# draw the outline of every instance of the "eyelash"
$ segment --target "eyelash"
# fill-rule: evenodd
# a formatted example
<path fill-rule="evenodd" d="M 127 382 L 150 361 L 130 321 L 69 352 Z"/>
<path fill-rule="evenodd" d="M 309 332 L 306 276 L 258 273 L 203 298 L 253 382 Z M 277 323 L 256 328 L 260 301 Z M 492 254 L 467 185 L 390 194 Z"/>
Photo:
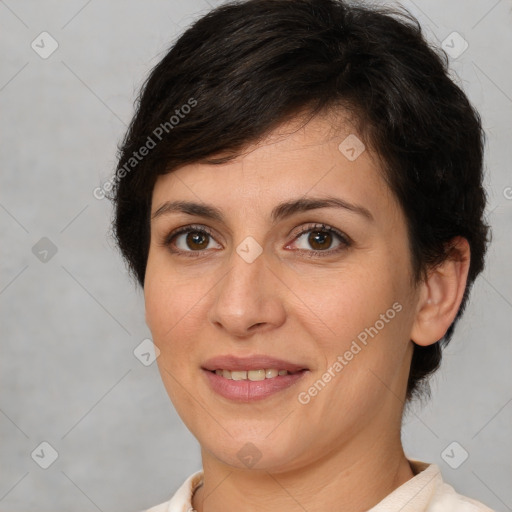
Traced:
<path fill-rule="evenodd" d="M 323 250 L 315 250 L 295 249 L 302 253 L 307 253 L 309 257 L 320 257 L 331 256 L 346 249 L 352 245 L 352 240 L 346 235 L 340 231 L 330 226 L 323 224 L 311 224 L 304 227 L 301 231 L 294 235 L 293 242 L 306 233 L 314 231 L 331 234 L 338 238 L 341 243 L 336 249 Z M 162 245 L 169 248 L 172 253 L 184 255 L 186 257 L 201 257 L 205 250 L 199 251 L 187 251 L 172 249 L 172 241 L 178 236 L 184 233 L 194 232 L 207 235 L 215 240 L 213 233 L 207 227 L 199 225 L 187 225 L 172 232 L 164 238 Z"/>

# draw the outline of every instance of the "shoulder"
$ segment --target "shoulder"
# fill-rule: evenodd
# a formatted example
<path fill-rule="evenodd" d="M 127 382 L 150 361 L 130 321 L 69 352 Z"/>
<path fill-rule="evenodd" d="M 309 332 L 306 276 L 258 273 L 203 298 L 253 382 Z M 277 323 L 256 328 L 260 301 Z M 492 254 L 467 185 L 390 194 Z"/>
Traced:
<path fill-rule="evenodd" d="M 191 501 L 192 496 L 196 489 L 202 484 L 203 476 L 202 470 L 189 476 L 177 490 L 170 500 L 145 510 L 144 512 L 187 512 L 192 510 Z"/>
<path fill-rule="evenodd" d="M 439 468 L 436 464 L 431 464 L 412 459 L 409 462 L 415 476 L 411 482 L 415 480 L 419 484 L 430 488 L 429 496 L 425 501 L 426 506 L 424 512 L 495 512 L 482 503 L 469 497 L 460 494 L 450 485 L 443 480 L 441 472 Z"/>
<path fill-rule="evenodd" d="M 476 500 L 457 493 L 452 486 L 443 481 L 441 471 L 437 465 L 412 459 L 408 459 L 414 476 L 395 490 L 368 512 L 491 512 L 495 512 Z"/>
<path fill-rule="evenodd" d="M 168 512 L 169 510 L 169 501 L 162 503 L 144 511 L 142 512 Z"/>
<path fill-rule="evenodd" d="M 437 489 L 427 510 L 427 512 L 443 512 L 447 511 L 454 512 L 494 512 L 494 511 L 482 503 L 469 497 L 457 493 L 454 488 L 447 483 L 443 482 Z"/>

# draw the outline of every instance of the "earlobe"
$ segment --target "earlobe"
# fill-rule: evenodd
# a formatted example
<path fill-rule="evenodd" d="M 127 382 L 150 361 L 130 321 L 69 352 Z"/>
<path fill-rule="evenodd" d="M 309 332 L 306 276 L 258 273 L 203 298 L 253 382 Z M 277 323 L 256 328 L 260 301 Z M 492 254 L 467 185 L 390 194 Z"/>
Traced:
<path fill-rule="evenodd" d="M 466 238 L 456 237 L 451 242 L 451 247 L 448 258 L 436 267 L 430 270 L 425 281 L 421 283 L 417 310 L 411 333 L 410 339 L 415 343 L 422 346 L 428 346 L 440 340 L 445 334 L 458 312 L 465 291 L 470 261 L 470 248 Z"/>

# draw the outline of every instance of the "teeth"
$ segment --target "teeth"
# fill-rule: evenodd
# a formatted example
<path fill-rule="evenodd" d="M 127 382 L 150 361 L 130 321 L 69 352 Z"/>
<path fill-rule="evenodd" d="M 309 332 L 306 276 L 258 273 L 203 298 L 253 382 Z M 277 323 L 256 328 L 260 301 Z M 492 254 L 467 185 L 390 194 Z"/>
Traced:
<path fill-rule="evenodd" d="M 260 369 L 262 370 L 252 370 L 247 372 L 248 378 L 249 380 L 254 381 L 260 381 L 265 380 L 266 376 L 266 373 L 264 369 Z"/>
<path fill-rule="evenodd" d="M 290 373 L 286 370 L 270 369 L 246 370 L 240 371 L 233 371 L 218 369 L 214 371 L 218 375 L 223 377 L 227 379 L 238 381 L 239 380 L 262 381 L 263 380 L 280 376 L 288 375 Z"/>

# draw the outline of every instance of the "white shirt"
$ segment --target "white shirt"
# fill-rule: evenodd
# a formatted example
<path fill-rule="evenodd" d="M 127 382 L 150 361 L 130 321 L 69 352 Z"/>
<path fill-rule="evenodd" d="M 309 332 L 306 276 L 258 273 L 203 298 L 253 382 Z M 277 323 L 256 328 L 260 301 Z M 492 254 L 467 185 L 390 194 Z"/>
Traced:
<path fill-rule="evenodd" d="M 443 481 L 438 465 L 408 459 L 415 476 L 396 489 L 367 512 L 494 512 L 490 508 L 475 500 L 457 493 L 453 487 Z M 193 512 L 191 501 L 195 490 L 203 484 L 203 471 L 198 471 L 187 478 L 170 500 L 149 509 L 144 512 Z"/>

